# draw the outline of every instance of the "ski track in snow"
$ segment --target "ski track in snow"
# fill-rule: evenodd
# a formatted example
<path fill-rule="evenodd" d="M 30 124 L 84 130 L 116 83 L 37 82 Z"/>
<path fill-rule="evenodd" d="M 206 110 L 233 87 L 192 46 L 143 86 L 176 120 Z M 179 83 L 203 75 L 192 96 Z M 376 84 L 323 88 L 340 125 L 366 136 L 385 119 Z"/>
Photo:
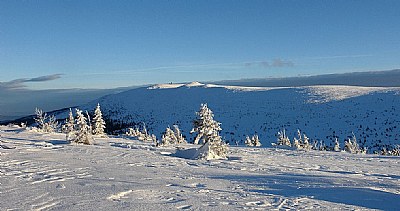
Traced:
<path fill-rule="evenodd" d="M 366 210 L 370 209 L 395 210 L 400 206 L 400 158 L 371 155 L 354 155 L 342 152 L 295 151 L 276 148 L 260 148 L 230 147 L 229 159 L 211 161 L 189 160 L 172 156 L 175 151 L 175 147 L 166 147 L 156 148 L 147 143 L 119 138 L 98 138 L 95 145 L 87 146 L 62 143 L 63 134 L 40 134 L 15 127 L 0 126 L 1 143 L 11 148 L 0 149 L 0 191 L 1 195 L 0 206 L 3 210 L 11 209 L 20 210 L 200 210 L 302 210 L 306 209 L 323 210 Z M 195 147 L 189 144 L 182 147 Z"/>

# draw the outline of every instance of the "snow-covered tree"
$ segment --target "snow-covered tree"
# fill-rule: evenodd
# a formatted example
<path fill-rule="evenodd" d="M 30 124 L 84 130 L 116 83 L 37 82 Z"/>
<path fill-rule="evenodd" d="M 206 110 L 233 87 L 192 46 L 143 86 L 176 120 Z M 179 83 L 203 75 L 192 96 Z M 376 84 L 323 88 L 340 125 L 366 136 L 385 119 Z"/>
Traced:
<path fill-rule="evenodd" d="M 168 126 L 166 129 L 166 130 L 162 136 L 161 143 L 161 145 L 166 146 L 166 145 L 175 144 L 177 143 L 177 139 L 173 130 Z"/>
<path fill-rule="evenodd" d="M 193 122 L 193 128 L 190 133 L 197 133 L 196 138 L 195 136 L 194 144 L 205 143 L 216 136 L 219 136 L 219 131 L 221 131 L 220 123 L 214 120 L 214 115 L 212 111 L 208 108 L 207 104 L 201 104 L 200 110 L 196 113 L 197 117 Z"/>
<path fill-rule="evenodd" d="M 284 129 L 283 130 L 278 132 L 277 136 L 278 136 L 276 145 L 287 146 L 289 146 L 290 148 L 291 144 L 289 139 L 286 135 L 286 133 Z"/>
<path fill-rule="evenodd" d="M 339 142 L 337 138 L 335 138 L 335 144 L 333 150 L 337 152 L 341 151 Z"/>
<path fill-rule="evenodd" d="M 139 133 L 138 138 L 141 141 L 145 141 L 154 142 L 154 139 L 151 134 L 148 133 L 147 129 L 145 124 L 144 123 L 142 131 Z"/>
<path fill-rule="evenodd" d="M 43 129 L 45 122 L 47 119 L 47 114 L 43 112 L 44 111 L 38 108 L 35 108 L 36 119 L 35 117 L 34 119 L 39 129 Z"/>
<path fill-rule="evenodd" d="M 105 134 L 104 129 L 106 128 L 106 124 L 104 120 L 103 119 L 101 109 L 99 104 L 97 104 L 97 106 L 94 112 L 93 123 L 93 134 L 96 135 L 101 136 L 105 136 Z"/>
<path fill-rule="evenodd" d="M 207 107 L 207 104 L 201 104 L 200 109 L 196 114 L 197 116 L 193 123 L 194 126 L 191 133 L 197 133 L 194 144 L 203 143 L 203 146 L 199 148 L 199 152 L 198 159 L 213 159 L 226 158 L 227 152 L 228 152 L 228 148 L 227 144 L 223 142 L 221 137 L 218 132 L 221 131 L 220 123 L 213 119 L 214 115 L 212 111 Z"/>
<path fill-rule="evenodd" d="M 58 123 L 55 116 L 54 115 L 48 116 L 47 113 L 43 112 L 43 110 L 36 108 L 35 110 L 36 118 L 34 118 L 34 119 L 38 126 L 38 128 L 40 132 L 49 133 L 54 132 L 58 127 Z"/>
<path fill-rule="evenodd" d="M 344 151 L 345 150 L 347 152 L 355 154 L 362 153 L 362 151 L 359 146 L 357 142 L 357 140 L 354 134 L 352 134 L 352 138 L 345 141 Z"/>
<path fill-rule="evenodd" d="M 319 147 L 318 149 L 321 151 L 325 151 L 326 150 L 326 146 L 324 142 L 325 141 L 320 140 Z"/>
<path fill-rule="evenodd" d="M 294 137 L 292 146 L 297 149 L 301 149 L 302 148 L 300 144 L 300 141 L 295 137 Z"/>
<path fill-rule="evenodd" d="M 186 141 L 183 136 L 178 126 L 179 125 L 173 125 L 173 129 L 177 142 L 177 144 L 186 143 Z"/>
<path fill-rule="evenodd" d="M 253 135 L 252 139 L 253 143 L 254 146 L 259 147 L 262 145 L 257 134 Z"/>
<path fill-rule="evenodd" d="M 75 129 L 75 120 L 73 114 L 72 109 L 70 109 L 68 118 L 65 120 L 65 124 L 63 126 L 63 132 L 66 133 L 66 138 L 69 142 L 70 141 Z"/>
<path fill-rule="evenodd" d="M 310 139 L 306 136 L 307 135 L 303 133 L 303 139 L 302 148 L 306 150 L 311 150 L 311 146 L 312 147 L 309 141 Z"/>
<path fill-rule="evenodd" d="M 76 120 L 76 127 L 75 136 L 73 140 L 73 142 L 81 144 L 85 144 L 89 145 L 93 143 L 93 139 L 92 134 L 90 130 L 90 128 L 87 122 L 87 118 L 83 115 L 81 110 L 77 109 L 76 110 L 77 115 Z"/>
<path fill-rule="evenodd" d="M 245 145 L 248 146 L 253 146 L 252 143 L 252 141 L 249 136 L 246 136 L 245 141 Z"/>

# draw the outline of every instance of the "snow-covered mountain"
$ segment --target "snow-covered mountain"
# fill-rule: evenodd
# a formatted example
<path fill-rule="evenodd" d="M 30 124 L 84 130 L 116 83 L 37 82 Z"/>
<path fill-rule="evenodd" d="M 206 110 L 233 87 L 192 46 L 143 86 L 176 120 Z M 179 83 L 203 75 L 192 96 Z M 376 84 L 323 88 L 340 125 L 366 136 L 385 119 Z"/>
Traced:
<path fill-rule="evenodd" d="M 324 86 L 286 87 L 281 88 L 224 86 L 194 82 L 187 84 L 160 84 L 145 88 L 139 88 L 103 97 L 82 107 L 91 111 L 99 101 L 101 105 L 103 112 L 108 119 L 108 123 L 113 122 L 114 128 L 120 128 L 142 126 L 144 122 L 148 130 L 160 138 L 162 133 L 168 125 L 178 124 L 184 134 L 190 141 L 194 137 L 189 133 L 192 127 L 192 122 L 201 103 L 207 103 L 214 113 L 216 120 L 222 123 L 222 136 L 232 144 L 242 143 L 246 135 L 258 134 L 265 147 L 276 141 L 276 134 L 280 129 L 285 129 L 292 140 L 297 129 L 303 130 L 312 140 L 324 141 L 328 146 L 336 136 L 342 144 L 353 132 L 356 136 L 362 147 L 368 147 L 371 152 L 385 145 L 400 144 L 400 88 L 343 86 Z"/>

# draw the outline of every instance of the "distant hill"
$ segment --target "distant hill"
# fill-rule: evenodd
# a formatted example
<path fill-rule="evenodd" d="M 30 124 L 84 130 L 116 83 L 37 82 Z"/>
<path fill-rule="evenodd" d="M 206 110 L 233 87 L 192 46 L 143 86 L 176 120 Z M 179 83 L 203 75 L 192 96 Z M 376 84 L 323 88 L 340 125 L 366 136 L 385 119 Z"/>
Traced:
<path fill-rule="evenodd" d="M 108 131 L 121 132 L 130 127 L 137 127 L 142 128 L 144 124 L 150 132 L 160 138 L 166 127 L 178 124 L 182 131 L 189 141 L 193 139 L 194 135 L 189 133 L 192 127 L 192 122 L 201 103 L 207 103 L 214 112 L 216 120 L 222 123 L 222 136 L 233 145 L 237 143 L 242 144 L 247 135 L 258 134 L 264 146 L 271 146 L 271 143 L 276 141 L 276 133 L 284 128 L 292 140 L 298 129 L 302 130 L 314 141 L 323 141 L 326 145 L 330 145 L 336 137 L 343 146 L 345 140 L 354 133 L 362 147 L 367 147 L 371 152 L 387 146 L 393 146 L 400 143 L 400 88 L 344 86 L 316 86 L 294 87 L 246 87 L 203 84 L 197 82 L 186 84 L 162 84 L 134 89 L 116 94 L 108 95 L 79 108 L 92 112 L 99 101 L 108 125 Z M 67 112 L 57 114 L 59 119 L 66 118 Z"/>
<path fill-rule="evenodd" d="M 130 87 L 128 88 L 104 89 L 68 89 L 46 90 L 29 90 L 25 89 L 17 90 L 0 90 L 0 123 L 5 122 L 33 114 L 36 107 L 43 109 L 45 111 L 49 111 L 69 107 L 73 107 L 87 103 L 108 94 L 113 94 L 134 88 Z"/>
<path fill-rule="evenodd" d="M 266 78 L 248 79 L 234 80 L 216 81 L 211 83 L 225 85 L 250 86 L 273 87 L 280 87 L 284 86 L 288 87 L 297 86 L 329 85 L 344 85 L 355 86 L 378 87 L 400 87 L 400 68 L 395 70 L 384 71 L 366 72 L 358 72 L 338 74 L 331 74 L 311 76 L 292 77 L 282 78 Z"/>

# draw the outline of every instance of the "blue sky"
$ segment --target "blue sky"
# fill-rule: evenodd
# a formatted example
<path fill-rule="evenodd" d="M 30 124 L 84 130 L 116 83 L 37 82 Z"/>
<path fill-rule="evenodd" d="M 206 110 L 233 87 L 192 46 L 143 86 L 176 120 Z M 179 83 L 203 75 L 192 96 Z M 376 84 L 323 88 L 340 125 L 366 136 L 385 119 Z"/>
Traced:
<path fill-rule="evenodd" d="M 201 80 L 206 81 L 247 78 L 280 77 L 361 71 L 400 69 L 400 1 L 339 0 L 335 1 L 322 0 L 250 1 L 199 1 L 195 0 L 167 1 L 61 1 L 45 0 L 20 1 L 2 0 L 0 4 L 0 82 L 6 83 L 18 79 L 25 79 L 16 82 L 33 89 L 66 88 L 107 88 L 145 84 Z"/>

